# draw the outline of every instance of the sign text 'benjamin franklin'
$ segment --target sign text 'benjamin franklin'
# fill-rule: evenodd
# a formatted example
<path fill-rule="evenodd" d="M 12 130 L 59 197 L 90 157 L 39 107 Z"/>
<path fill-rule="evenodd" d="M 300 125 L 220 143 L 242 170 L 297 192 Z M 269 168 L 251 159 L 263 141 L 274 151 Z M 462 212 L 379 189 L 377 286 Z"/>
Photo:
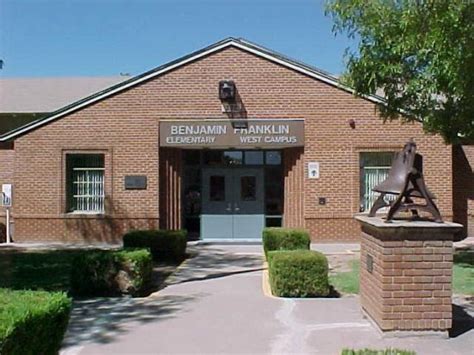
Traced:
<path fill-rule="evenodd" d="M 190 148 L 208 147 L 211 148 L 246 148 L 259 147 L 272 148 L 298 146 L 304 146 L 304 120 L 282 120 L 260 120 L 256 121 L 249 120 L 241 121 L 237 124 L 233 124 L 230 120 L 221 121 L 211 120 L 206 121 L 200 120 L 187 121 L 181 120 L 160 122 L 160 146 Z"/>

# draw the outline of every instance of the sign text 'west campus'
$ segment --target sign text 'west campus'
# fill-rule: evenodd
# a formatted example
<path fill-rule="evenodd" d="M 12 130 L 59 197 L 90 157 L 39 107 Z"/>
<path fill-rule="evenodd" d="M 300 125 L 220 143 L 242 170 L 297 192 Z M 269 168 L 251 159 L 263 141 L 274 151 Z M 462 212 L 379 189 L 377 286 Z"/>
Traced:
<path fill-rule="evenodd" d="M 245 125 L 233 126 L 231 120 L 223 121 L 205 121 L 201 120 L 191 121 L 164 121 L 160 122 L 160 146 L 189 148 L 210 147 L 220 147 L 224 148 L 233 147 L 237 148 L 248 147 L 277 147 L 304 146 L 304 120 L 282 120 L 265 120 L 253 121 L 251 120 L 245 121 Z"/>

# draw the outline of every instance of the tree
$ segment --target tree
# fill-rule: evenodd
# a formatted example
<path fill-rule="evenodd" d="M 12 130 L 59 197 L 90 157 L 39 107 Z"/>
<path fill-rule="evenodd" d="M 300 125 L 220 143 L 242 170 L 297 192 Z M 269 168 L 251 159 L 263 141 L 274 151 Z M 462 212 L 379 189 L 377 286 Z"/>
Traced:
<path fill-rule="evenodd" d="M 405 121 L 420 121 L 427 132 L 438 133 L 449 143 L 458 143 L 464 141 L 474 142 L 474 0 L 327 0 L 326 13 L 334 19 L 334 34 L 344 33 L 359 42 L 357 51 L 346 50 L 347 70 L 341 79 L 349 86 L 353 87 L 358 95 L 371 95 L 381 91 L 386 99 L 386 104 L 380 107 L 381 116 L 386 120 L 401 118 Z"/>

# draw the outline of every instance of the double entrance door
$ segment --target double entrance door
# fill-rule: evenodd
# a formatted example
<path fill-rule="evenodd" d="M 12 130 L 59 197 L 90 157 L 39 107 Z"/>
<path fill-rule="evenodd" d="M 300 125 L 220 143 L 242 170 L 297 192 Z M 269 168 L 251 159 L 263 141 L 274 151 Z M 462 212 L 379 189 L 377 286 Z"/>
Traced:
<path fill-rule="evenodd" d="M 265 222 L 264 213 L 264 177 L 263 168 L 242 168 L 203 168 L 202 175 L 202 203 L 201 226 L 201 236 L 203 240 L 230 239 L 260 239 Z"/>

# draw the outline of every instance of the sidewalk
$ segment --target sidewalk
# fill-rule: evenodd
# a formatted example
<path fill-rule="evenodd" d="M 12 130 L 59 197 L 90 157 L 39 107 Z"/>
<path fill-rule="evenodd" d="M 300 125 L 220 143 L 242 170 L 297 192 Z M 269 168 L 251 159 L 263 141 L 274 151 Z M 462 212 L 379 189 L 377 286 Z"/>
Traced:
<path fill-rule="evenodd" d="M 169 281 L 169 286 L 145 299 L 96 299 L 76 302 L 62 354 L 138 354 L 142 353 L 183 354 L 339 354 L 342 348 L 384 348 L 389 346 L 414 350 L 421 354 L 471 354 L 474 347 L 474 333 L 472 329 L 454 338 L 446 339 L 421 338 L 417 337 L 384 339 L 361 314 L 358 297 L 353 296 L 336 299 L 284 299 L 264 296 L 262 289 L 262 265 L 261 246 L 196 245 L 191 247 L 198 255 L 186 261 Z M 327 247 L 333 252 L 344 252 L 353 248 Z"/>

